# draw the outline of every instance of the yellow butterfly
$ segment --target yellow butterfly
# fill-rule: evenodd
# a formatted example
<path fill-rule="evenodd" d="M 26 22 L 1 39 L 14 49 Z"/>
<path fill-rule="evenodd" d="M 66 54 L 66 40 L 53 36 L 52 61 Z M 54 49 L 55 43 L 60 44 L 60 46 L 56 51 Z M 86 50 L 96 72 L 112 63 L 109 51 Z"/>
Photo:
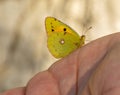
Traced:
<path fill-rule="evenodd" d="M 85 41 L 85 35 L 80 36 L 70 27 L 59 20 L 53 17 L 47 17 L 45 20 L 45 25 L 47 33 L 48 38 L 47 40 L 47 44 L 48 48 L 52 55 L 56 58 L 60 58 L 64 57 L 68 55 L 75 50 L 80 47 L 84 45 Z"/>

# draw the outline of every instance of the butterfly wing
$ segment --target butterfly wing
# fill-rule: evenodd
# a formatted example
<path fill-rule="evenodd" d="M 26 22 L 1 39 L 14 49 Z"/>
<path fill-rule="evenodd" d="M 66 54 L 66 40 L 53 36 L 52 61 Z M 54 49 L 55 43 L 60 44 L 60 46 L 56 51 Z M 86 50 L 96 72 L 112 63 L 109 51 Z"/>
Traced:
<path fill-rule="evenodd" d="M 76 49 L 81 46 L 80 40 L 81 42 L 81 37 L 71 28 L 67 25 L 63 23 L 55 18 L 51 17 L 47 17 L 45 23 L 47 34 L 48 38 L 47 42 L 48 48 L 52 55 L 57 58 L 61 58 L 66 56 Z"/>

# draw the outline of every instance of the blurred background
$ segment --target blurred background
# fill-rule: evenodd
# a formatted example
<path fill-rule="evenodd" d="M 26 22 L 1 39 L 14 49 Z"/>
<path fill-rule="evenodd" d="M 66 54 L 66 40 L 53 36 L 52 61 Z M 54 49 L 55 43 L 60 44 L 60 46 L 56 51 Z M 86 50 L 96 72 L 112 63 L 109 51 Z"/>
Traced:
<path fill-rule="evenodd" d="M 58 19 L 62 21 L 73 28 L 75 30 L 81 35 L 83 28 L 83 26 L 87 27 L 92 26 L 92 29 L 87 33 L 86 38 L 87 36 L 87 41 L 91 41 L 103 36 L 114 33 L 120 31 L 120 10 L 119 12 L 120 4 L 120 0 L 0 0 L 0 92 L 2 92 L 8 89 L 14 88 L 16 87 L 25 86 L 27 82 L 28 81 L 37 73 L 45 70 L 57 60 L 49 53 L 49 52 L 46 45 L 47 45 L 46 40 L 47 40 L 45 28 L 45 17 L 50 16 L 56 17 Z"/>

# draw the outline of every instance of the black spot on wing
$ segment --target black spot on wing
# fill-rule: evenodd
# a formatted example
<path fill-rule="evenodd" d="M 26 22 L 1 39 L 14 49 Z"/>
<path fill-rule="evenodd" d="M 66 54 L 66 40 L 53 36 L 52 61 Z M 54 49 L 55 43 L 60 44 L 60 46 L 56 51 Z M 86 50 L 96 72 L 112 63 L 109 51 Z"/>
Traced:
<path fill-rule="evenodd" d="M 66 35 L 67 31 L 67 30 L 68 29 L 64 28 L 63 27 L 64 35 Z"/>
<path fill-rule="evenodd" d="M 54 28 L 52 24 L 53 24 L 51 21 L 50 25 L 51 23 L 51 31 L 54 32 L 54 29 L 52 28 Z"/>
<path fill-rule="evenodd" d="M 66 31 L 68 29 L 64 28 L 63 27 L 63 31 Z"/>
<path fill-rule="evenodd" d="M 51 29 L 52 32 L 54 32 L 54 29 Z"/>

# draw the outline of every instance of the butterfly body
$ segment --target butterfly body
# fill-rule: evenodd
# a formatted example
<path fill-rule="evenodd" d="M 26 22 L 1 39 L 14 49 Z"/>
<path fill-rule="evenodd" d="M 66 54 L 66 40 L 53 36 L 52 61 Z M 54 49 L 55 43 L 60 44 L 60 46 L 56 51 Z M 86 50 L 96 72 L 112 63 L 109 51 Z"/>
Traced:
<path fill-rule="evenodd" d="M 53 17 L 47 17 L 45 21 L 45 24 L 48 38 L 47 41 L 47 45 L 49 50 L 53 56 L 57 58 L 61 58 L 66 56 L 71 53 L 71 52 L 75 50 L 83 45 L 85 40 L 85 36 L 84 35 L 80 36 L 71 28 L 67 25 Z"/>

